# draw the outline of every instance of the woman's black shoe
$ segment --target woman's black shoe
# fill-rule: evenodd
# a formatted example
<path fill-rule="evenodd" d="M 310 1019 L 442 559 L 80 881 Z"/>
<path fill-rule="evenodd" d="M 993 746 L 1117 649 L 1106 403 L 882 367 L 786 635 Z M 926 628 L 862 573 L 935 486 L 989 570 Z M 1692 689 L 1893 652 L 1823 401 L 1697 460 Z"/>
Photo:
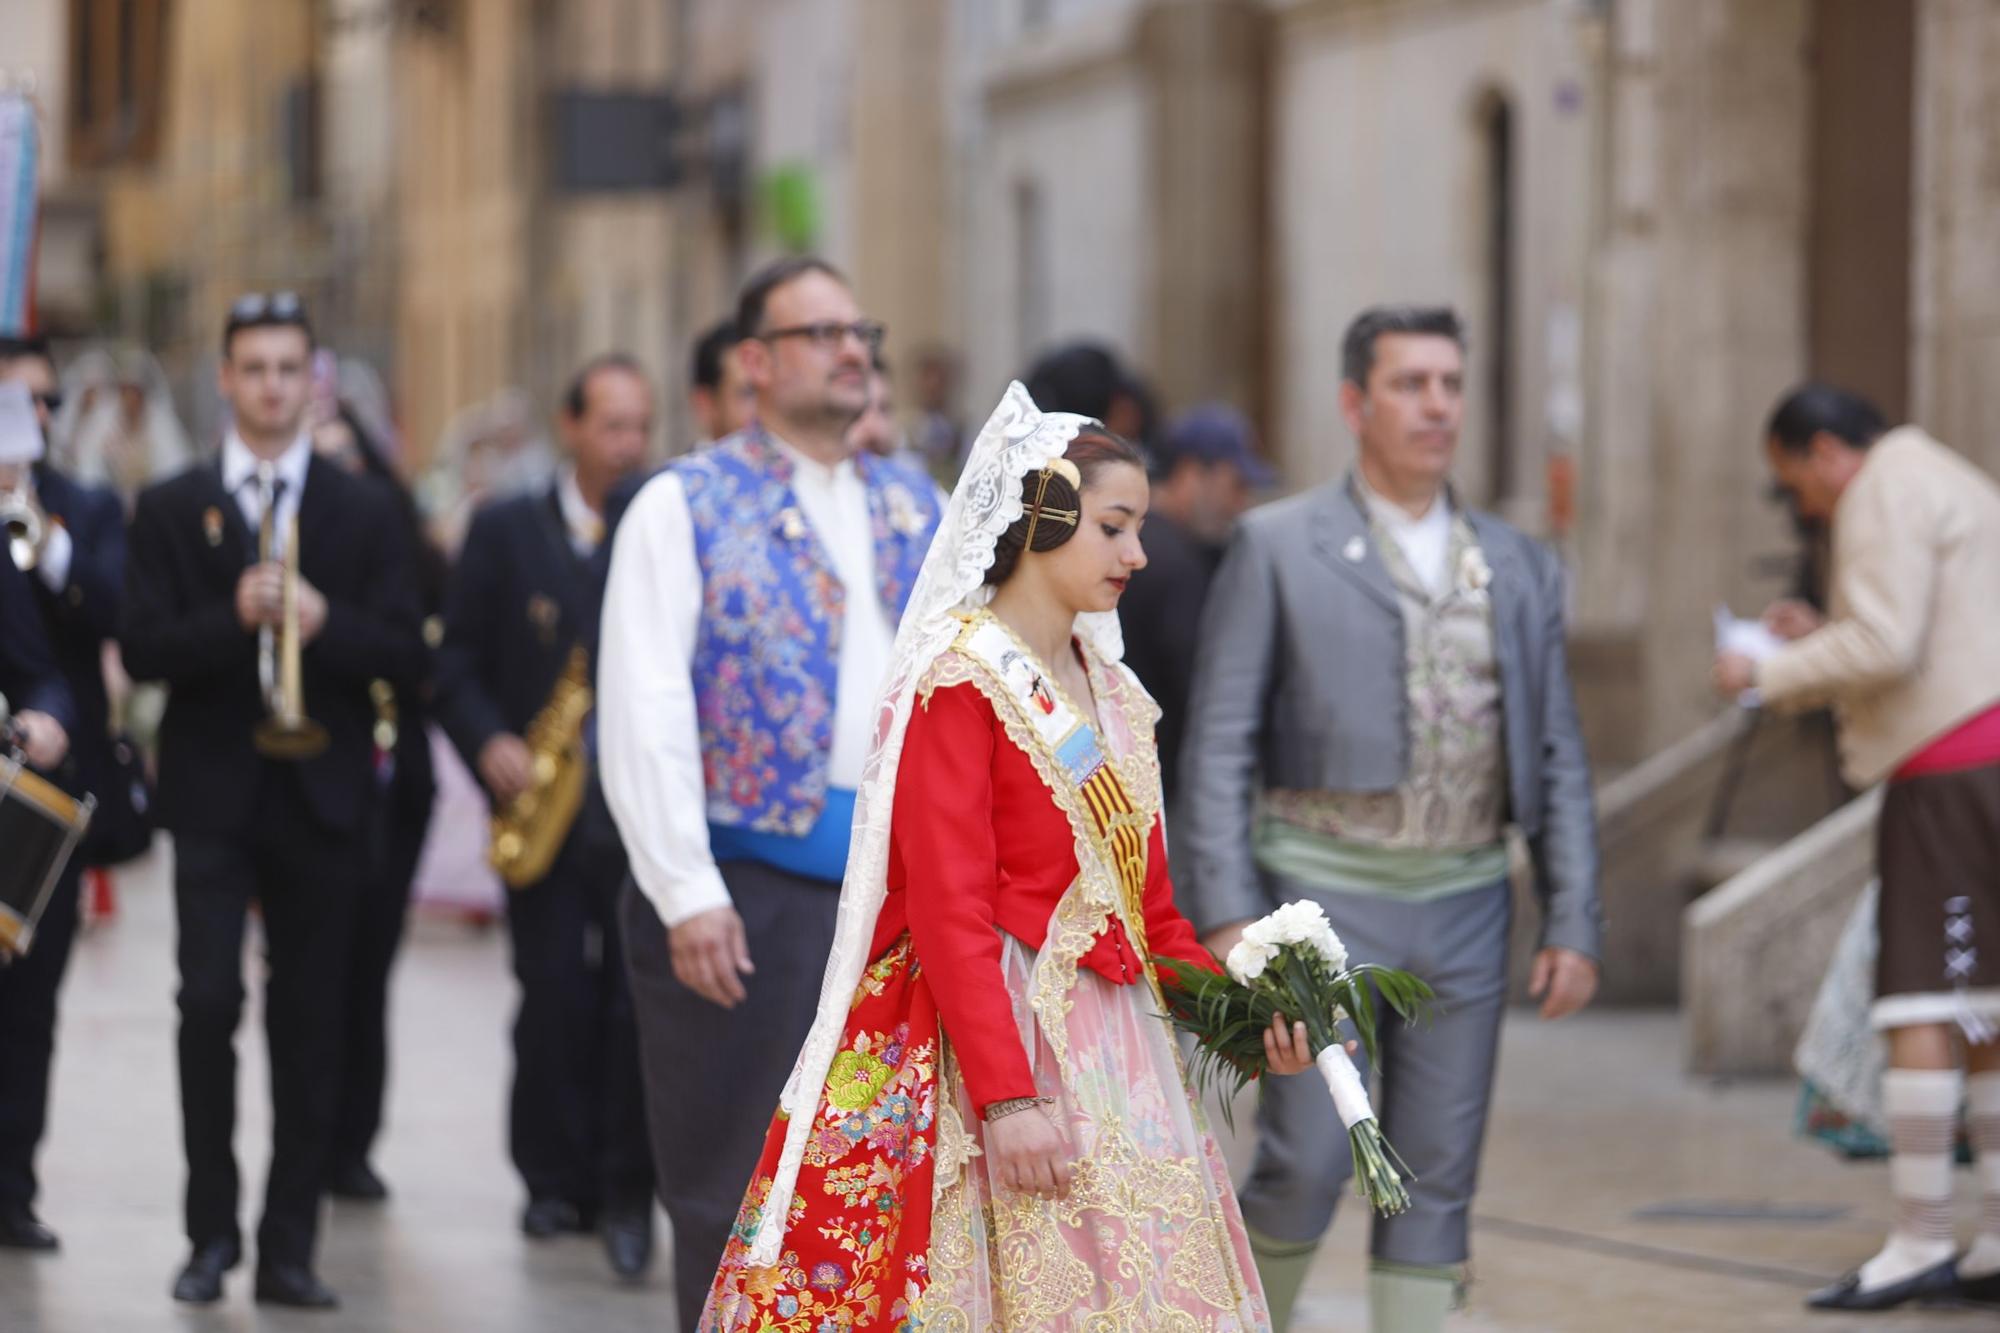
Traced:
<path fill-rule="evenodd" d="M 1956 1295 L 1961 1288 L 1957 1275 L 1957 1261 L 1954 1257 L 1901 1281 L 1866 1290 L 1862 1289 L 1859 1271 L 1850 1273 L 1840 1281 L 1813 1294 L 1806 1302 L 1809 1308 L 1826 1310 L 1873 1311 L 1887 1310 L 1914 1300 Z"/>

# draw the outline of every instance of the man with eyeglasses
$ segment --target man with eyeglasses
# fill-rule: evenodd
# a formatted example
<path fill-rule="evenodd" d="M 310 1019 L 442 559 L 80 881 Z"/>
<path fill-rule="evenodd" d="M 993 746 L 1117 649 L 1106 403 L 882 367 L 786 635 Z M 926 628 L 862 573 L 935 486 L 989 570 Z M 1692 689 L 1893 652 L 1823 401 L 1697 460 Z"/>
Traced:
<path fill-rule="evenodd" d="M 122 594 L 124 538 L 122 505 L 113 491 L 76 482 L 55 467 L 46 453 L 50 421 L 62 400 L 53 355 L 46 338 L 0 338 L 0 384 L 20 384 L 30 393 L 42 439 L 41 455 L 32 461 L 0 462 L 0 495 L 12 494 L 43 516 L 28 571 L 39 619 L 76 706 L 75 721 L 69 733 L 71 759 L 57 777 L 72 794 L 101 791 L 114 769 L 102 659 L 104 643 L 115 634 Z M 58 1237 L 33 1212 L 38 1185 L 32 1161 L 45 1128 L 58 992 L 77 924 L 83 855 L 72 855 L 37 927 L 34 949 L 0 971 L 0 1190 L 0 1247 L 39 1251 L 58 1249 Z"/>
<path fill-rule="evenodd" d="M 327 1310 L 338 1303 L 312 1266 L 337 1111 L 346 986 L 365 861 L 364 823 L 375 794 L 372 681 L 414 690 L 424 670 L 420 614 L 404 523 L 390 494 L 314 455 L 306 425 L 314 341 L 305 309 L 293 294 L 248 295 L 231 307 L 223 335 L 220 389 L 234 417 L 220 454 L 142 492 L 129 533 L 122 648 L 132 677 L 165 681 L 172 692 L 160 728 L 157 821 L 174 835 L 182 1130 L 188 1166 L 184 1219 L 193 1254 L 172 1288 L 175 1300 L 203 1306 L 222 1298 L 224 1274 L 241 1260 L 234 1035 L 242 1017 L 244 933 L 252 902 L 260 909 L 266 966 L 264 1009 L 271 1068 L 272 1150 L 257 1251 L 257 1302 Z M 303 713 L 326 730 L 325 748 L 306 759 L 262 754 L 253 737 L 271 709 L 259 640 L 284 622 L 286 548 L 295 541 Z M 269 515 L 270 550 L 260 551 L 259 529 Z"/>
<path fill-rule="evenodd" d="M 812 1020 L 831 938 L 875 697 L 889 660 L 895 629 L 942 510 L 930 479 L 906 464 L 858 453 L 849 429 L 869 404 L 871 361 L 883 338 L 883 326 L 863 318 L 844 278 L 823 260 L 800 256 L 767 266 L 744 287 L 737 314 L 740 367 L 757 392 L 756 423 L 703 452 L 678 459 L 635 498 L 615 540 L 603 617 L 598 679 L 603 782 L 634 872 L 622 905 L 626 954 L 639 1015 L 649 1117 L 661 1197 L 674 1224 L 676 1293 L 683 1331 L 692 1332 L 762 1146 L 767 1115 Z"/>

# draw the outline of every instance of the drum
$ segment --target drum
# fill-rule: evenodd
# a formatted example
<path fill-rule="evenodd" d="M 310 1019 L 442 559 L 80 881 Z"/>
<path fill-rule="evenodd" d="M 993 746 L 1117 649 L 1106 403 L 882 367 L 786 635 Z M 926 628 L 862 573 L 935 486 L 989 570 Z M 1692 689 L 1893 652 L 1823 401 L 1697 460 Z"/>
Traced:
<path fill-rule="evenodd" d="M 27 953 L 31 945 L 36 925 L 72 852 L 89 824 L 94 807 L 93 797 L 73 798 L 0 751 L 0 865 L 0 958 Z"/>

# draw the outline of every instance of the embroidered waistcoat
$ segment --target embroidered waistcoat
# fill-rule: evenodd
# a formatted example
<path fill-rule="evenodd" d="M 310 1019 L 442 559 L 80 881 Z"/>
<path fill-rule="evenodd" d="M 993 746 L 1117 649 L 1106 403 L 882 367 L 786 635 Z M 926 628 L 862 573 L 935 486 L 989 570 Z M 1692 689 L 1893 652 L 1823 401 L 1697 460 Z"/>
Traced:
<path fill-rule="evenodd" d="M 811 831 L 825 804 L 840 645 L 848 596 L 825 549 L 791 490 L 792 463 L 782 450 L 754 428 L 673 463 L 686 494 L 703 584 L 703 603 L 692 671 L 710 823 L 802 837 Z M 892 621 L 900 619 L 942 512 L 929 477 L 887 460 L 863 454 L 855 462 L 867 493 L 875 555 L 875 596 Z"/>
<path fill-rule="evenodd" d="M 1427 588 L 1395 540 L 1378 522 L 1371 522 L 1372 536 L 1401 599 L 1406 639 L 1406 685 L 1411 723 L 1409 772 L 1395 789 L 1378 792 L 1266 792 L 1265 807 L 1271 814 L 1316 833 L 1374 847 L 1428 851 L 1484 848 L 1502 841 L 1506 806 L 1506 775 L 1497 651 L 1489 593 L 1470 570 L 1485 567 L 1473 529 L 1463 515 L 1454 515 L 1448 561 L 1451 583 L 1442 593 Z"/>

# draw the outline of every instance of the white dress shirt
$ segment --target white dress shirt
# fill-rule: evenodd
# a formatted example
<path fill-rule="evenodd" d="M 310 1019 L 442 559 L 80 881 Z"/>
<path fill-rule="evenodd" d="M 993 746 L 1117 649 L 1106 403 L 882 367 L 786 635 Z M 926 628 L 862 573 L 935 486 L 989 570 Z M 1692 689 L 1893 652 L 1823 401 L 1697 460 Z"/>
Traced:
<path fill-rule="evenodd" d="M 562 470 L 557 483 L 558 502 L 572 549 L 580 558 L 587 559 L 594 554 L 603 537 L 605 525 L 600 514 L 589 506 L 578 487 L 574 466 L 567 466 Z"/>
<path fill-rule="evenodd" d="M 225 438 L 221 458 L 222 482 L 224 489 L 235 498 L 253 537 L 259 532 L 263 516 L 263 496 L 256 480 L 260 461 L 232 427 Z M 284 483 L 276 504 L 273 543 L 270 555 L 273 560 L 282 558 L 286 534 L 299 511 L 311 456 L 310 438 L 302 433 L 275 461 L 275 477 Z"/>
<path fill-rule="evenodd" d="M 1448 591 L 1450 574 L 1448 564 L 1453 523 L 1451 506 L 1447 492 L 1441 491 L 1422 515 L 1412 516 L 1405 508 L 1375 493 L 1357 471 L 1355 478 L 1357 486 L 1372 516 L 1397 543 L 1413 570 L 1434 597 Z"/>
<path fill-rule="evenodd" d="M 668 926 L 731 902 L 710 849 L 692 667 L 703 605 L 703 591 L 692 520 L 679 476 L 668 470 L 649 482 L 632 501 L 616 536 L 602 615 L 597 687 L 600 778 L 638 884 Z M 828 467 L 773 439 L 793 464 L 792 492 L 846 592 L 827 779 L 833 788 L 855 789 L 869 750 L 874 701 L 893 649 L 894 623 L 881 605 L 867 489 L 851 460 Z"/>

